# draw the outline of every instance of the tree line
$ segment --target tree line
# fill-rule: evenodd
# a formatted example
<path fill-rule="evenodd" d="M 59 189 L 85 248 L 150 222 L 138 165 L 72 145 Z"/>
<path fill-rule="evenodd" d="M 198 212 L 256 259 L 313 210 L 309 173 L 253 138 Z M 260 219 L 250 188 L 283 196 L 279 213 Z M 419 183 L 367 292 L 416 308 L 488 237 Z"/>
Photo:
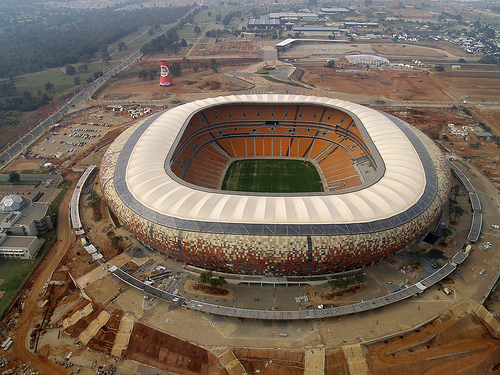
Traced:
<path fill-rule="evenodd" d="M 78 11 L 73 11 L 66 15 L 64 24 L 52 25 L 45 22 L 25 22 L 21 24 L 3 29 L 0 35 L 0 43 L 2 50 L 0 57 L 0 78 L 12 78 L 18 75 L 66 65 L 88 60 L 98 54 L 107 54 L 107 46 L 146 25 L 157 25 L 173 23 L 189 10 L 189 6 L 175 7 L 137 9 L 130 11 L 118 10 L 110 7 L 105 9 Z"/>
<path fill-rule="evenodd" d="M 181 47 L 186 47 L 187 43 L 185 39 L 180 40 L 178 35 L 177 30 L 181 29 L 188 23 L 194 23 L 194 16 L 202 10 L 207 8 L 206 6 L 202 6 L 194 9 L 187 15 L 179 20 L 178 26 L 170 29 L 165 33 L 163 33 L 141 47 L 141 53 L 146 54 L 152 55 L 156 53 L 177 53 Z"/>

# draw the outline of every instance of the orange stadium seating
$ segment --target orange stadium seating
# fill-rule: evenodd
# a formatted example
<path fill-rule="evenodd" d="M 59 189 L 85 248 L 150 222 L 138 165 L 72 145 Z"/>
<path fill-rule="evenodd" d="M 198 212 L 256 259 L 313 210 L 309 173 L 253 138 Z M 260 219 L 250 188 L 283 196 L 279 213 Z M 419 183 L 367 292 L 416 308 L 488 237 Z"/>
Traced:
<path fill-rule="evenodd" d="M 273 109 L 273 120 L 278 121 L 283 121 L 288 119 L 289 117 L 287 116 L 288 112 L 288 106 L 274 106 Z"/>
<path fill-rule="evenodd" d="M 230 107 L 228 106 L 221 106 L 217 107 L 213 107 L 211 108 L 212 112 L 212 116 L 214 120 L 214 122 L 220 122 L 218 123 L 232 121 L 232 119 L 230 116 Z"/>
<path fill-rule="evenodd" d="M 257 105 L 256 108 L 258 116 L 258 118 L 262 121 L 273 119 L 274 114 L 273 111 L 273 106 L 271 105 Z"/>
<path fill-rule="evenodd" d="M 245 106 L 243 105 L 232 105 L 230 108 L 231 118 L 232 116 L 232 121 L 241 121 L 245 120 Z"/>
<path fill-rule="evenodd" d="M 307 104 L 297 105 L 274 106 L 265 105 L 238 105 L 214 107 L 195 114 L 191 120 L 174 154 L 171 170 L 178 176 L 184 175 L 186 181 L 210 188 L 216 188 L 220 174 L 230 158 L 264 156 L 287 157 L 304 157 L 314 159 L 318 162 L 328 182 L 332 189 L 357 185 L 361 182 L 353 165 L 356 159 L 370 153 L 363 141 L 358 128 L 347 113 L 331 108 L 322 108 Z M 196 156 L 189 161 L 195 152 Z"/>
<path fill-rule="evenodd" d="M 276 156 L 274 155 L 273 154 L 273 138 L 271 137 L 263 137 L 263 156 Z"/>
<path fill-rule="evenodd" d="M 280 137 L 273 137 L 272 139 L 271 137 L 272 146 L 272 150 L 271 154 L 274 156 L 282 156 L 281 151 L 281 142 L 282 138 Z"/>
<path fill-rule="evenodd" d="M 262 137 L 254 137 L 255 151 L 255 155 L 258 156 L 264 156 L 264 146 L 263 141 L 264 143 L 264 138 Z"/>
<path fill-rule="evenodd" d="M 246 149 L 246 139 L 243 137 L 236 137 L 231 139 L 233 147 L 235 153 L 234 157 L 243 157 L 247 156 Z"/>

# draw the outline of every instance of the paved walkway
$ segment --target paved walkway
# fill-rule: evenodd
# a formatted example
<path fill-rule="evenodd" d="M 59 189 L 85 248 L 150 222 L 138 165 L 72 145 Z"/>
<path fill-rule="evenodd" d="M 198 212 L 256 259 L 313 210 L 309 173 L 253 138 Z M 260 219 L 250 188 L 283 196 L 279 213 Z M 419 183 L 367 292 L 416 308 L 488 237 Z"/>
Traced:
<path fill-rule="evenodd" d="M 320 375 L 325 374 L 325 348 L 315 348 L 313 349 L 307 349 L 305 352 L 305 364 L 304 375 Z"/>
<path fill-rule="evenodd" d="M 247 373 L 245 369 L 237 358 L 231 350 L 226 350 L 228 351 L 224 352 L 220 358 L 221 363 L 222 363 L 230 375 L 246 375 Z"/>
<path fill-rule="evenodd" d="M 92 321 L 89 325 L 79 336 L 79 340 L 85 345 L 89 344 L 88 343 L 107 322 L 110 317 L 110 315 L 107 311 L 103 310 L 96 319 Z"/>
<path fill-rule="evenodd" d="M 344 346 L 342 349 L 346 359 L 346 361 L 349 367 L 349 371 L 351 375 L 369 375 L 369 370 L 368 365 L 362 351 L 361 344 L 353 344 L 355 345 Z"/>
<path fill-rule="evenodd" d="M 70 326 L 74 325 L 75 324 L 81 319 L 87 316 L 93 311 L 93 307 L 91 302 L 89 300 L 89 302 L 84 308 L 77 311 L 74 314 L 67 318 L 63 320 L 62 325 L 64 330 Z"/>
<path fill-rule="evenodd" d="M 120 321 L 119 330 L 116 336 L 111 353 L 112 356 L 117 357 L 122 357 L 123 351 L 127 348 L 132 330 L 134 325 L 134 318 L 128 315 L 124 315 Z"/>

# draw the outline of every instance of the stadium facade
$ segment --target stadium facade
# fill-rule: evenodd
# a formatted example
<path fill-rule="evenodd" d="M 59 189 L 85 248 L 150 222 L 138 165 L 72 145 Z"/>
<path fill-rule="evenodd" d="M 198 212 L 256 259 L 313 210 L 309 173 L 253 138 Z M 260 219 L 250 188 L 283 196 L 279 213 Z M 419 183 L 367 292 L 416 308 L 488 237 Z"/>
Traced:
<path fill-rule="evenodd" d="M 267 275 L 314 275 L 345 271 L 367 265 L 393 254 L 419 237 L 438 219 L 449 196 L 451 176 L 447 161 L 432 140 L 405 122 L 381 112 L 359 105 L 334 99 L 291 95 L 241 95 L 198 100 L 155 115 L 127 130 L 110 146 L 103 159 L 100 171 L 100 183 L 109 207 L 117 217 L 138 239 L 168 256 L 191 265 L 220 272 Z M 223 176 L 232 160 L 263 158 L 293 158 L 313 162 L 321 175 L 324 191 L 319 193 L 290 193 L 286 194 L 220 191 Z"/>

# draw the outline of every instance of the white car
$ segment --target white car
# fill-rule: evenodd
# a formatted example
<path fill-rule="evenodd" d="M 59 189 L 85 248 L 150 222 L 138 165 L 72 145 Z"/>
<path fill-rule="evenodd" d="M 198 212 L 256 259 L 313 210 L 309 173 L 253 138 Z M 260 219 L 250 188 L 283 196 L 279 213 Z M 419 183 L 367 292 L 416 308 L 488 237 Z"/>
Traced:
<path fill-rule="evenodd" d="M 484 269 L 480 269 L 482 270 L 478 273 L 481 275 L 485 273 L 487 271 Z"/>

